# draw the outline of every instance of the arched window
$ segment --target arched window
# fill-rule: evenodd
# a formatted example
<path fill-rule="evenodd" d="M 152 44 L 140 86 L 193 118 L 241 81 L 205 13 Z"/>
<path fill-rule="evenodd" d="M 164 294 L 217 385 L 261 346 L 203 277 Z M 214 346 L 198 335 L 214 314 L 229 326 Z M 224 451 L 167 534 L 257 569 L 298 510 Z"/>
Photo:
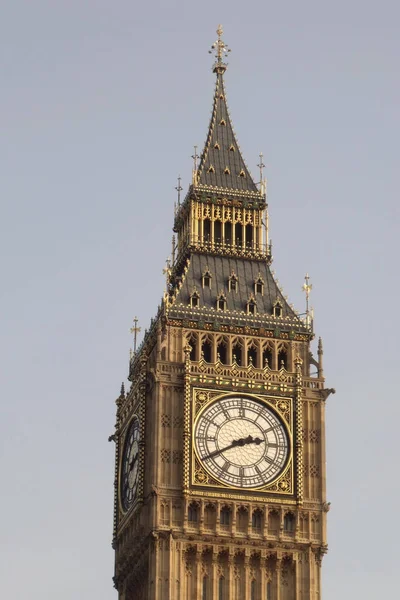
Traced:
<path fill-rule="evenodd" d="M 246 246 L 248 247 L 252 247 L 253 239 L 253 227 L 251 224 L 247 224 L 246 227 Z"/>
<path fill-rule="evenodd" d="M 170 510 L 169 503 L 167 502 L 162 502 L 161 505 L 161 523 L 164 525 L 169 525 L 170 521 Z"/>
<path fill-rule="evenodd" d="M 223 339 L 223 341 L 219 342 L 217 346 L 217 356 L 222 364 L 227 364 L 227 348 L 226 343 Z"/>
<path fill-rule="evenodd" d="M 272 600 L 271 583 L 272 582 L 268 581 L 266 587 L 266 600 Z"/>
<path fill-rule="evenodd" d="M 237 514 L 237 531 L 241 533 L 247 533 L 248 525 L 248 511 L 243 506 L 238 509 Z"/>
<path fill-rule="evenodd" d="M 193 523 L 197 523 L 198 521 L 198 508 L 197 504 L 193 503 L 191 503 L 188 508 L 188 522 Z"/>
<path fill-rule="evenodd" d="M 260 534 L 262 529 L 262 514 L 260 510 L 255 510 L 252 515 L 252 529 L 253 533 L 255 533 Z"/>
<path fill-rule="evenodd" d="M 220 512 L 220 522 L 221 526 L 225 527 L 229 527 L 231 519 L 231 512 L 229 508 L 227 507 L 223 507 Z"/>
<path fill-rule="evenodd" d="M 225 243 L 230 245 L 231 243 L 232 245 L 232 223 L 230 222 L 226 222 L 225 225 Z"/>
<path fill-rule="evenodd" d="M 214 242 L 220 243 L 222 239 L 222 223 L 219 221 L 215 221 L 214 224 Z"/>
<path fill-rule="evenodd" d="M 238 290 L 238 280 L 237 276 L 233 273 L 232 274 L 228 281 L 228 287 L 229 291 L 233 291 L 237 292 Z"/>
<path fill-rule="evenodd" d="M 276 510 L 272 510 L 269 512 L 268 519 L 268 531 L 270 535 L 278 535 L 280 526 L 280 521 L 278 512 Z"/>
<path fill-rule="evenodd" d="M 204 514 L 204 523 L 205 527 L 209 529 L 213 529 L 215 527 L 216 521 L 216 510 L 214 505 L 210 504 L 209 504 L 205 507 Z"/>
<path fill-rule="evenodd" d="M 241 245 L 242 245 L 243 237 L 243 228 L 242 224 L 238 223 L 236 223 L 235 226 L 235 240 L 236 244 Z"/>
<path fill-rule="evenodd" d="M 264 292 L 264 282 L 260 275 L 259 275 L 254 284 L 254 290 L 255 294 L 261 294 L 261 296 Z"/>
<path fill-rule="evenodd" d="M 267 366 L 271 368 L 272 368 L 272 349 L 269 347 L 268 347 L 264 349 L 263 354 L 263 365 L 264 367 Z"/>
<path fill-rule="evenodd" d="M 288 362 L 287 359 L 287 355 L 286 350 L 282 349 L 278 352 L 278 369 L 279 369 L 283 368 L 287 370 L 287 366 Z"/>
<path fill-rule="evenodd" d="M 207 592 L 208 584 L 208 577 L 206 576 L 203 577 L 202 590 L 202 600 L 208 600 Z"/>
<path fill-rule="evenodd" d="M 207 339 L 203 341 L 202 348 L 202 356 L 205 362 L 211 363 L 212 361 L 212 347 L 211 342 Z"/>
<path fill-rule="evenodd" d="M 203 288 L 211 288 L 211 277 L 212 277 L 210 272 L 207 267 L 205 272 L 203 273 L 202 278 L 202 282 Z"/>
<path fill-rule="evenodd" d="M 219 578 L 218 587 L 218 600 L 224 600 L 224 578 L 222 577 Z"/>
<path fill-rule="evenodd" d="M 192 361 L 196 361 L 197 359 L 197 337 L 193 335 L 189 338 L 188 343 L 191 348 L 190 355 L 190 360 Z"/>
<path fill-rule="evenodd" d="M 257 581 L 253 580 L 251 582 L 251 600 L 257 600 L 256 595 L 256 582 Z"/>
<path fill-rule="evenodd" d="M 248 301 L 247 306 L 247 313 L 250 314 L 256 314 L 257 305 L 256 304 L 255 300 L 252 298 Z"/>
<path fill-rule="evenodd" d="M 252 364 L 253 366 L 257 367 L 258 359 L 258 352 L 256 346 L 252 346 L 248 348 L 247 360 L 248 358 L 248 365 Z"/>
<path fill-rule="evenodd" d="M 232 350 L 232 364 L 235 360 L 236 361 L 237 365 L 241 366 L 242 364 L 242 349 L 241 344 L 237 343 L 233 345 Z"/>
<path fill-rule="evenodd" d="M 190 304 L 192 308 L 200 306 L 199 305 L 199 295 L 197 291 L 194 291 L 190 297 Z"/>
<path fill-rule="evenodd" d="M 205 220 L 204 218 L 204 241 L 210 241 L 211 237 L 211 223 L 210 219 L 206 218 Z"/>
<path fill-rule="evenodd" d="M 295 527 L 295 516 L 291 513 L 287 513 L 284 517 L 284 532 L 289 533 L 289 534 L 294 533 Z"/>
<path fill-rule="evenodd" d="M 274 303 L 273 310 L 273 316 L 276 317 L 282 317 L 282 305 L 279 300 Z"/>
<path fill-rule="evenodd" d="M 226 308 L 226 298 L 222 291 L 217 299 L 217 310 L 219 310 L 224 311 Z"/>

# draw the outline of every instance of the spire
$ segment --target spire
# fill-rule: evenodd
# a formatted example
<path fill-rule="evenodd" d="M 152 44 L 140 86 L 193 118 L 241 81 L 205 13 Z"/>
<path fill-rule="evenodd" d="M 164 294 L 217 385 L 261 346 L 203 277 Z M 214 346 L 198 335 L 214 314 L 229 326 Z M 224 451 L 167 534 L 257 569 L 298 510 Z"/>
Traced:
<path fill-rule="evenodd" d="M 233 129 L 227 105 L 223 76 L 227 68 L 227 64 L 223 62 L 223 58 L 227 56 L 230 50 L 222 39 L 222 26 L 220 25 L 217 30 L 218 38 L 211 48 L 210 53 L 214 51 L 216 60 L 213 67 L 213 71 L 216 75 L 216 82 L 212 114 L 207 137 L 197 173 L 197 185 L 215 188 L 222 188 L 247 192 L 260 193 L 253 179 L 250 174 L 241 154 Z"/>

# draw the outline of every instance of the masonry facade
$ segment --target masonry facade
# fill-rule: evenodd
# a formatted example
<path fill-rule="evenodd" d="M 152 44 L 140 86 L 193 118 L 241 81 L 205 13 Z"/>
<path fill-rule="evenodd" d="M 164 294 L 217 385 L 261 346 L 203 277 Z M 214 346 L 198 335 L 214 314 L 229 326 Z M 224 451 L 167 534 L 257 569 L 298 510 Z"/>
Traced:
<path fill-rule="evenodd" d="M 129 377 L 131 385 L 127 394 L 123 388 L 117 400 L 116 430 L 112 437 L 116 444 L 114 525 L 115 570 L 114 583 L 122 600 L 319 600 L 321 596 L 321 562 L 327 548 L 326 525 L 325 412 L 325 400 L 333 390 L 324 387 L 322 340 L 315 358 L 309 348 L 314 335 L 309 313 L 303 320 L 287 302 L 272 274 L 265 181 L 255 183 L 245 164 L 232 127 L 224 83 L 226 47 L 219 28 L 214 69 L 216 77 L 212 115 L 204 150 L 194 166 L 192 183 L 175 212 L 174 229 L 178 238 L 167 271 L 167 290 L 142 344 L 131 359 Z"/>

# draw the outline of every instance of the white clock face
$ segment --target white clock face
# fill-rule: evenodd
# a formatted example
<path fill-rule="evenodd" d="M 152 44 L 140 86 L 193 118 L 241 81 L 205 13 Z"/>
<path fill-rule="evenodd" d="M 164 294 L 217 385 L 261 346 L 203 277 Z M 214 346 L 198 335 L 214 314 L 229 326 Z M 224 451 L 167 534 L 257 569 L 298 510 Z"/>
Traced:
<path fill-rule="evenodd" d="M 248 488 L 262 487 L 276 478 L 286 465 L 289 452 L 289 444 L 287 432 L 280 420 L 263 402 L 247 397 L 225 397 L 210 404 L 201 412 L 196 422 L 194 431 L 196 452 L 203 466 L 214 478 L 233 487 Z"/>

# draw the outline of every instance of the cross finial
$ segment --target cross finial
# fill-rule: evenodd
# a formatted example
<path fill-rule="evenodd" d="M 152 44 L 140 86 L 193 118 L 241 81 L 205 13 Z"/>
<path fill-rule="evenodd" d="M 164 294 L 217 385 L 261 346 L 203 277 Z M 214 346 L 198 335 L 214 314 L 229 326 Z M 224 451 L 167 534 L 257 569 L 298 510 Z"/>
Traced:
<path fill-rule="evenodd" d="M 141 328 L 137 326 L 138 322 L 138 318 L 135 316 L 133 320 L 133 325 L 130 331 L 134 336 L 134 351 L 133 349 L 134 354 L 136 353 L 137 339 L 137 335 L 141 330 Z"/>
<path fill-rule="evenodd" d="M 222 25 L 218 25 L 217 31 L 218 39 L 213 43 L 209 52 L 210 54 L 215 53 L 216 62 L 214 66 L 214 72 L 218 73 L 222 73 L 227 69 L 227 65 L 223 63 L 223 57 L 227 57 L 229 52 L 231 51 L 222 39 L 223 31 Z"/>
<path fill-rule="evenodd" d="M 308 273 L 306 273 L 305 278 L 305 282 L 302 287 L 302 288 L 306 295 L 306 321 L 307 325 L 310 325 L 310 316 L 309 303 L 309 299 L 310 293 L 312 289 L 312 284 L 309 283 L 310 279 L 310 277 Z"/>
<path fill-rule="evenodd" d="M 193 153 L 192 158 L 194 162 L 194 169 L 196 172 L 197 168 L 197 161 L 199 157 L 199 155 L 197 153 L 197 145 L 195 145 L 194 148 L 194 155 Z"/>
<path fill-rule="evenodd" d="M 171 266 L 171 259 L 168 257 L 166 260 L 166 265 L 163 270 L 163 273 L 166 277 L 166 289 L 168 292 L 168 289 L 170 281 L 171 271 L 172 273 Z"/>
<path fill-rule="evenodd" d="M 263 162 L 263 154 L 264 153 L 260 152 L 259 157 L 260 161 L 258 165 L 257 166 L 259 167 L 260 171 L 260 183 L 262 183 L 263 179 L 263 169 L 265 168 L 265 164 Z"/>
<path fill-rule="evenodd" d="M 183 189 L 181 185 L 181 177 L 179 174 L 178 179 L 178 185 L 174 188 L 177 190 L 178 194 L 178 206 L 180 206 L 180 194 Z"/>
<path fill-rule="evenodd" d="M 194 161 L 193 165 L 192 176 L 192 181 L 193 185 L 196 185 L 197 179 L 197 163 L 199 156 L 197 153 L 197 145 L 195 145 L 194 148 L 194 153 L 192 156 L 193 161 Z"/>

